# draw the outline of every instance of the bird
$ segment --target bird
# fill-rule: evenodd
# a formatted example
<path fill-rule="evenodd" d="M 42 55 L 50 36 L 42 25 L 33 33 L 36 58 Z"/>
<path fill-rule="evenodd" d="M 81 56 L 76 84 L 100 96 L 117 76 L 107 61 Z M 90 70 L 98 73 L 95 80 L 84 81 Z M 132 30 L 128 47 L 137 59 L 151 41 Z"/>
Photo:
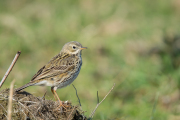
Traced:
<path fill-rule="evenodd" d="M 34 75 L 30 81 L 30 82 L 15 90 L 17 92 L 18 92 L 30 86 L 51 86 L 51 90 L 54 96 L 55 100 L 59 99 L 58 100 L 60 104 L 59 106 L 63 106 L 62 102 L 58 96 L 56 92 L 57 89 L 59 88 L 59 89 L 71 84 L 77 77 L 81 69 L 82 64 L 82 60 L 81 55 L 82 50 L 87 49 L 87 47 L 83 47 L 80 43 L 75 41 L 71 41 L 71 42 L 66 43 L 62 48 L 60 52 L 55 56 L 45 65 Z"/>

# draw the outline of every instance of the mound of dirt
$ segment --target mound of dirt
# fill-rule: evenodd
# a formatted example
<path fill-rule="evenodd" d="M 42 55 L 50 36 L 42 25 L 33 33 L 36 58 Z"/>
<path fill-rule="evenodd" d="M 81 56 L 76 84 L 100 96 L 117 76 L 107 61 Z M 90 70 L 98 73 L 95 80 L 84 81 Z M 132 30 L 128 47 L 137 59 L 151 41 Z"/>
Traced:
<path fill-rule="evenodd" d="M 12 107 L 12 119 L 17 120 L 21 119 L 25 120 L 53 120 L 87 120 L 87 118 L 81 113 L 85 113 L 83 111 L 79 109 L 79 106 L 71 106 L 73 105 L 69 102 L 63 102 L 63 106 L 67 106 L 66 109 L 62 107 L 59 107 L 59 102 L 57 101 L 45 100 L 44 98 L 36 97 L 35 97 L 31 94 L 24 91 L 16 93 L 16 92 L 13 93 L 13 97 L 12 102 L 13 100 Z M 7 118 L 7 113 L 9 94 L 9 89 L 5 89 L 0 92 L 0 119 L 2 120 L 6 120 Z"/>

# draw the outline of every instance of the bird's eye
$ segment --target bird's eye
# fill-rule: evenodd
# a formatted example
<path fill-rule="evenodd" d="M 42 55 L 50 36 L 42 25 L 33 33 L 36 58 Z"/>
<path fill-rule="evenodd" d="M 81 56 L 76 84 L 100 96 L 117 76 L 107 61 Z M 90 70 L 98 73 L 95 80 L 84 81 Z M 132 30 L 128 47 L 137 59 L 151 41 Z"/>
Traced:
<path fill-rule="evenodd" d="M 73 49 L 76 49 L 76 46 L 73 46 Z"/>

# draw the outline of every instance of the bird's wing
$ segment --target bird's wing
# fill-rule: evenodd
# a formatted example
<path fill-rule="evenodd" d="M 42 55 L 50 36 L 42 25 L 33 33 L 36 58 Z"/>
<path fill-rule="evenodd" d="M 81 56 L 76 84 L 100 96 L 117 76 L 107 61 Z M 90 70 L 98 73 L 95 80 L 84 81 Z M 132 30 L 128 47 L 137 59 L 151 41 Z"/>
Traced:
<path fill-rule="evenodd" d="M 47 64 L 47 65 L 44 66 L 32 77 L 31 81 L 35 81 L 40 79 L 44 79 L 58 75 L 62 74 L 68 71 L 72 71 L 75 67 L 74 64 L 69 65 L 69 63 L 73 62 L 71 60 L 71 56 L 67 54 L 66 55 L 62 56 L 64 55 L 58 55 L 51 59 Z"/>

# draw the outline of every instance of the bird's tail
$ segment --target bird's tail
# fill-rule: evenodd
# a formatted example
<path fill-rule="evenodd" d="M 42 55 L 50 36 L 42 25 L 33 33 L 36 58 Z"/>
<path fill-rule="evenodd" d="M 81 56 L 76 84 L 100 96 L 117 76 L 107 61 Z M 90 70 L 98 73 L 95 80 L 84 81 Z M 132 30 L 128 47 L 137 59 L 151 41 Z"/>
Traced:
<path fill-rule="evenodd" d="M 17 92 L 22 90 L 26 88 L 35 84 L 36 83 L 30 83 L 32 82 L 28 83 L 24 85 L 19 88 L 18 87 L 15 91 Z"/>

